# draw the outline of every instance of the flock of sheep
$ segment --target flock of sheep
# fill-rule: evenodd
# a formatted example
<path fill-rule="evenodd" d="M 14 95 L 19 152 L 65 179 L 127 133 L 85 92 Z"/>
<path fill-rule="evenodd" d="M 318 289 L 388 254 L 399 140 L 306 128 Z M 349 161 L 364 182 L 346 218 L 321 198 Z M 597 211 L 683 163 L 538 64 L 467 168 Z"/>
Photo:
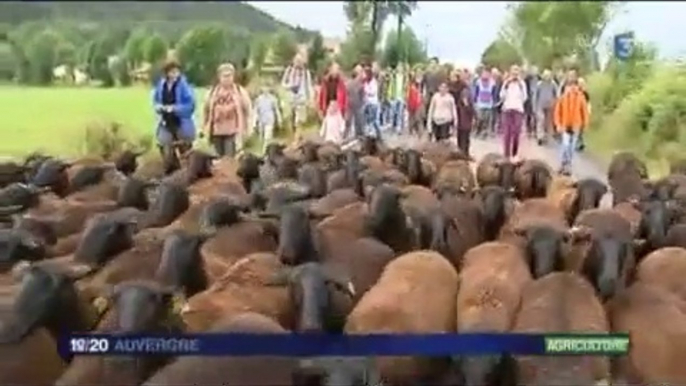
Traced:
<path fill-rule="evenodd" d="M 180 159 L 173 156 L 139 163 L 136 153 L 125 151 L 112 160 L 86 158 L 70 162 L 34 154 L 21 163 L 0 163 L 0 377 L 1 385 L 474 385 L 511 385 L 686 384 L 686 366 L 680 365 L 686 346 L 686 168 L 675 167 L 667 178 L 649 181 L 644 164 L 630 153 L 618 153 L 609 164 L 608 187 L 602 181 L 558 176 L 541 160 L 511 161 L 492 153 L 475 162 L 448 144 L 427 143 L 411 149 L 387 148 L 368 137 L 355 149 L 343 150 L 333 144 L 307 140 L 292 145 L 270 144 L 263 158 L 246 152 L 236 159 L 218 159 L 194 149 Z M 55 341 L 62 333 L 90 331 L 167 333 L 182 332 L 245 332 L 271 334 L 298 331 L 356 334 L 376 333 L 561 332 L 631 332 L 631 351 L 627 357 L 525 357 L 506 354 L 477 357 L 430 358 L 418 357 L 340 358 L 235 357 L 59 357 Z M 601 198 L 611 191 L 613 207 L 600 208 Z"/>

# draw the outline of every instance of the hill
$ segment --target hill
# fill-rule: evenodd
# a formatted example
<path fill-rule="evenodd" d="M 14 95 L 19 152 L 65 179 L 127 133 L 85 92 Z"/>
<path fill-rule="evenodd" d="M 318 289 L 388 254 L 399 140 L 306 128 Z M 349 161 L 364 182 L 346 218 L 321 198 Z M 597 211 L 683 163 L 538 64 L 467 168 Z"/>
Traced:
<path fill-rule="evenodd" d="M 274 33 L 281 29 L 288 29 L 294 32 L 301 41 L 311 37 L 312 32 L 298 27 L 291 26 L 244 2 L 232 1 L 185 1 L 163 2 L 125 1 L 89 1 L 75 2 L 9 1 L 0 3 L 0 24 L 15 25 L 30 21 L 81 22 L 101 22 L 120 25 L 125 24 L 177 24 L 184 25 L 202 22 L 219 22 L 228 24 L 233 28 L 244 29 L 249 32 Z"/>

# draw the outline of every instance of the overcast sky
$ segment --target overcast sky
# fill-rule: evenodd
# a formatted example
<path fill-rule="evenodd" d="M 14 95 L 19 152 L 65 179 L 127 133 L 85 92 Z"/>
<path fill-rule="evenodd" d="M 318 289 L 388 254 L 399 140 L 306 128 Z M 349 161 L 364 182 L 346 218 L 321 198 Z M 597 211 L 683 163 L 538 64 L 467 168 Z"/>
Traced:
<path fill-rule="evenodd" d="M 448 61 L 466 65 L 475 65 L 484 49 L 495 37 L 499 27 L 504 22 L 506 15 L 506 2 L 436 1 L 423 1 L 408 21 L 419 37 L 427 42 L 430 55 L 440 56 L 442 61 Z M 686 14 L 686 2 L 638 1 L 625 3 L 622 13 L 616 17 L 606 31 L 607 42 L 612 34 L 630 29 L 635 31 L 636 39 L 654 42 L 664 57 L 686 57 L 686 24 L 683 19 Z M 291 1 L 247 1 L 251 4 L 290 24 L 299 25 L 309 29 L 318 30 L 326 37 L 345 37 L 347 22 L 343 10 L 343 2 L 333 1 L 309 1 L 305 2 Z M 386 24 L 388 29 L 396 23 L 392 20 Z"/>

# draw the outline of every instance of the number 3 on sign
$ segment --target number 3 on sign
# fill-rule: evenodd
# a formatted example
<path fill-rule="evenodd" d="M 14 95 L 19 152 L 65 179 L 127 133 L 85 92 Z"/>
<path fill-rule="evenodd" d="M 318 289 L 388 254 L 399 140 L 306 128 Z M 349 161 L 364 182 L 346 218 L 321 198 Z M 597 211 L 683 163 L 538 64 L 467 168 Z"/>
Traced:
<path fill-rule="evenodd" d="M 71 354 L 88 354 L 107 353 L 109 346 L 109 340 L 102 338 L 70 338 L 70 346 Z"/>

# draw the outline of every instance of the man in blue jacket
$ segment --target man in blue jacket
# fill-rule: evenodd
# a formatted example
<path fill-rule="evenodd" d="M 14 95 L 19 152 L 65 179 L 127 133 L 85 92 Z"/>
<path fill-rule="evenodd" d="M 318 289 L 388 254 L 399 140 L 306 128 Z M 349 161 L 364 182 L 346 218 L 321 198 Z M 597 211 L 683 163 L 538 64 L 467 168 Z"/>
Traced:
<path fill-rule="evenodd" d="M 195 138 L 195 126 L 193 118 L 195 107 L 195 98 L 193 90 L 187 80 L 181 73 L 179 63 L 172 60 L 164 64 L 163 71 L 164 75 L 155 87 L 153 94 L 154 110 L 158 117 L 156 132 L 157 141 L 159 150 L 164 156 L 164 148 L 174 142 L 181 143 L 178 148 L 183 152 L 190 149 Z"/>

